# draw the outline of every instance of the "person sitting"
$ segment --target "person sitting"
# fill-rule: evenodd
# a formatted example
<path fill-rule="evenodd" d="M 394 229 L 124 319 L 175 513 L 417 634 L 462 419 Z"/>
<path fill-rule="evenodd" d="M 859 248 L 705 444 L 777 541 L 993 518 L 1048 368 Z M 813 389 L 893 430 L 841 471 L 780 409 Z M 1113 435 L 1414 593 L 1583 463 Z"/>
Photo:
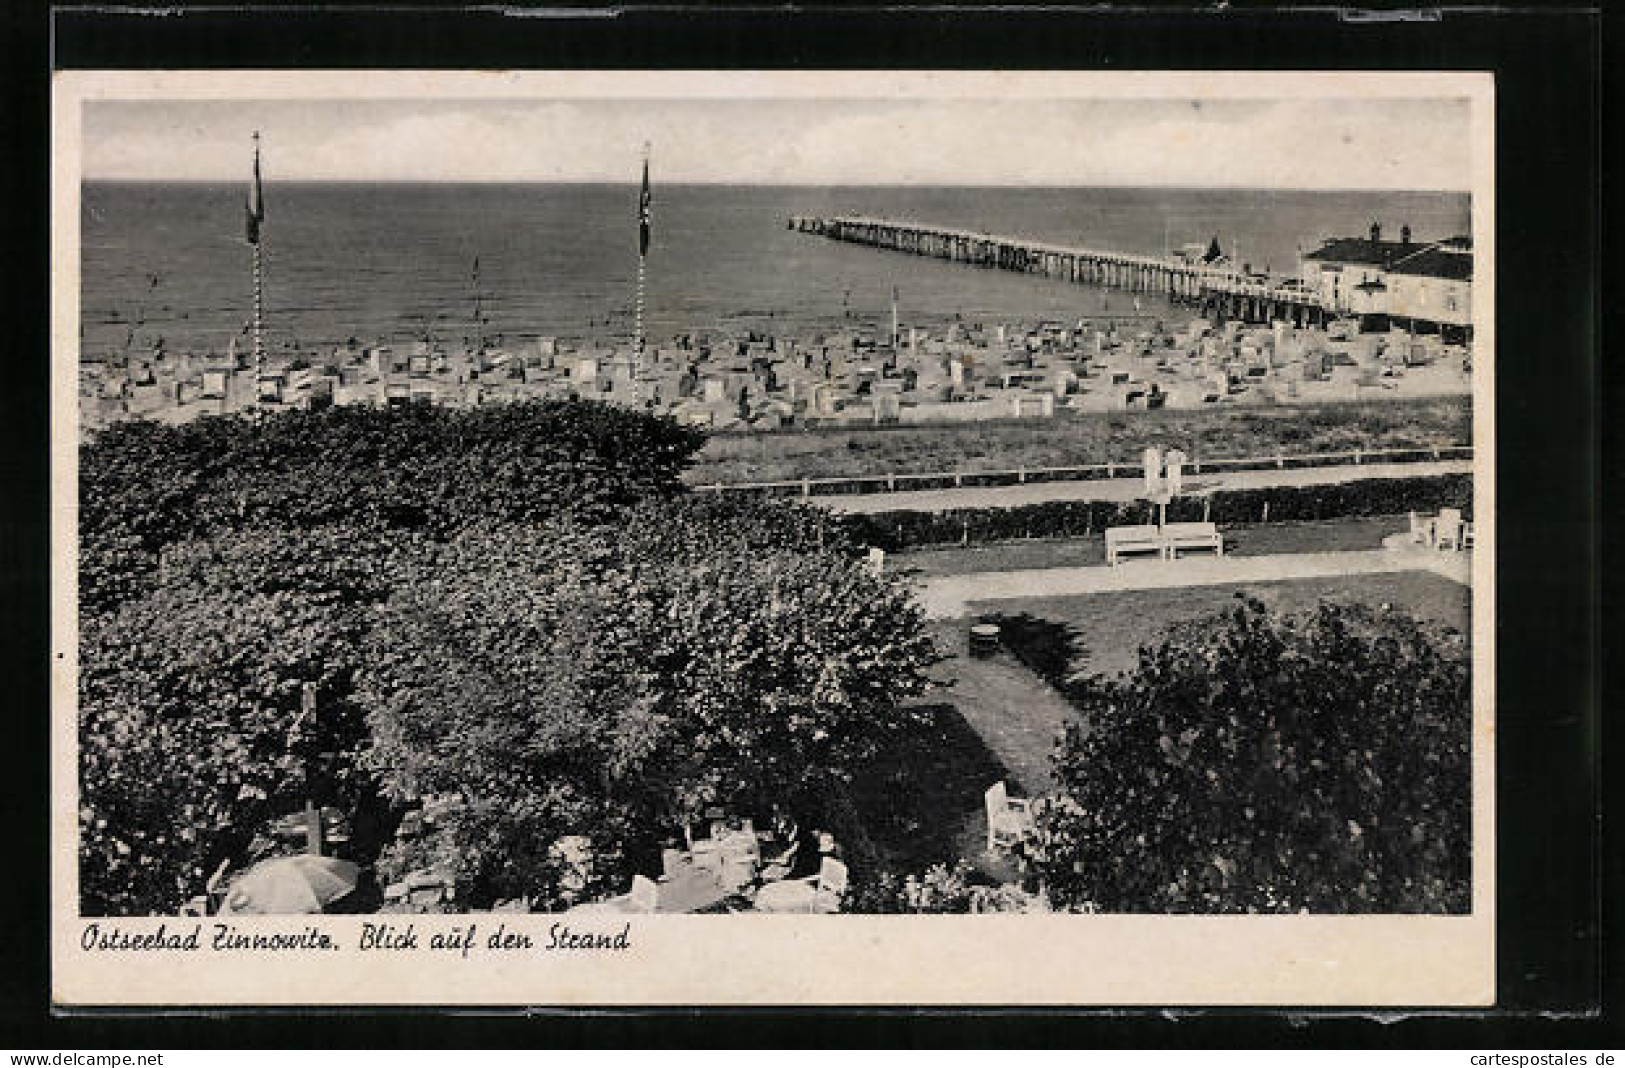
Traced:
<path fill-rule="evenodd" d="M 771 819 L 769 832 L 763 836 L 763 866 L 761 876 L 764 881 L 781 880 L 789 877 L 794 870 L 801 848 L 801 834 L 796 820 L 783 810 L 775 806 Z"/>
<path fill-rule="evenodd" d="M 763 881 L 777 881 L 789 878 L 795 869 L 800 847 L 800 839 L 792 837 L 784 848 L 772 854 L 764 855 L 760 876 Z"/>

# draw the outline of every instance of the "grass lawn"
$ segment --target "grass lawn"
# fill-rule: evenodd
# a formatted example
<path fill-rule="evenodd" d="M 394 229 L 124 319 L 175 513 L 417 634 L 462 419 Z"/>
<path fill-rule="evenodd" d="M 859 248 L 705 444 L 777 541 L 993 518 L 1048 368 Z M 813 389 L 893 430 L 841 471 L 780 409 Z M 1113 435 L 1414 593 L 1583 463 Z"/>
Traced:
<path fill-rule="evenodd" d="M 894 554 L 887 561 L 907 573 L 930 577 L 996 571 L 1105 564 L 1103 535 L 1080 538 L 1038 539 L 959 547 L 921 548 Z M 1375 517 L 1318 522 L 1284 523 L 1226 527 L 1226 553 L 1252 555 L 1363 550 L 1380 548 L 1384 536 L 1406 529 L 1405 517 Z"/>
<path fill-rule="evenodd" d="M 1053 420 L 942 426 L 855 428 L 713 435 L 684 478 L 691 484 L 795 480 L 800 478 L 1005 469 L 1134 461 L 1148 443 L 1179 444 L 1196 459 L 1384 448 L 1434 447 L 1471 441 L 1471 401 L 1462 397 L 1223 408 L 1216 410 L 1058 414 Z"/>
<path fill-rule="evenodd" d="M 1061 694 L 1007 650 L 986 658 L 970 658 L 966 649 L 968 619 L 933 622 L 939 646 L 949 657 L 933 671 L 944 687 L 920 707 L 929 719 L 871 765 L 853 785 L 853 802 L 882 864 L 901 872 L 922 872 L 933 864 L 966 859 L 995 881 L 1013 876 L 985 852 L 983 792 L 1002 778 L 1017 797 L 1041 794 L 1050 789 L 1049 756 L 1066 722 L 1078 715 Z M 982 615 L 1003 618 L 1008 638 L 1058 660 L 1070 671 L 1112 672 L 1134 667 L 1140 646 L 1159 639 L 1171 624 L 1224 611 L 1242 591 L 1281 611 L 1305 610 L 1326 597 L 1392 604 L 1439 625 L 1466 630 L 1469 613 L 1467 588 L 1427 572 L 1339 578 L 1000 601 L 975 605 Z"/>
<path fill-rule="evenodd" d="M 936 863 L 951 864 L 962 857 L 975 863 L 986 841 L 982 794 L 992 783 L 1008 775 L 1004 764 L 961 711 L 967 706 L 959 694 L 923 704 L 916 709 L 929 719 L 868 766 L 851 786 L 854 805 L 881 863 L 894 871 L 920 873 Z M 1025 686 L 1043 685 L 1028 671 Z"/>
<path fill-rule="evenodd" d="M 1321 579 L 1131 591 L 1069 597 L 1008 599 L 971 606 L 984 616 L 1028 617 L 1028 629 L 1037 632 L 1036 621 L 1062 629 L 1072 672 L 1111 673 L 1134 668 L 1141 647 L 1159 641 L 1171 625 L 1222 612 L 1240 595 L 1254 596 L 1274 611 L 1293 612 L 1309 609 L 1325 598 L 1395 606 L 1427 622 L 1467 633 L 1470 615 L 1470 593 L 1466 587 L 1429 572 L 1405 572 Z"/>
<path fill-rule="evenodd" d="M 984 659 L 966 656 L 963 620 L 934 624 L 939 646 L 949 657 L 932 672 L 943 687 L 918 707 L 930 720 L 874 762 L 853 785 L 854 804 L 882 863 L 896 871 L 921 873 L 933 864 L 967 860 L 996 882 L 1014 877 L 1011 869 L 985 852 L 984 791 L 1003 779 L 1014 796 L 1030 796 L 1050 789 L 1049 755 L 1070 707 L 1058 692 L 1005 651 Z"/>

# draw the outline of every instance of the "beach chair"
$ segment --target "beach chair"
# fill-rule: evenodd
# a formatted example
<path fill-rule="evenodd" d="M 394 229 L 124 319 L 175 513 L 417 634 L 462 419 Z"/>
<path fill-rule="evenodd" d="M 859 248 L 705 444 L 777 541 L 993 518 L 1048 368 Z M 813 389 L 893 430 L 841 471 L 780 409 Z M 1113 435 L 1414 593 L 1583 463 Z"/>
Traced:
<path fill-rule="evenodd" d="M 1000 780 L 987 789 L 984 796 L 987 821 L 987 851 L 993 853 L 1014 845 L 1023 839 L 1032 828 L 1032 813 L 1030 801 L 1010 798 L 1004 782 Z"/>
<path fill-rule="evenodd" d="M 1442 509 L 1434 524 L 1434 535 L 1433 544 L 1436 549 L 1458 551 L 1462 546 L 1462 512 L 1458 509 Z"/>

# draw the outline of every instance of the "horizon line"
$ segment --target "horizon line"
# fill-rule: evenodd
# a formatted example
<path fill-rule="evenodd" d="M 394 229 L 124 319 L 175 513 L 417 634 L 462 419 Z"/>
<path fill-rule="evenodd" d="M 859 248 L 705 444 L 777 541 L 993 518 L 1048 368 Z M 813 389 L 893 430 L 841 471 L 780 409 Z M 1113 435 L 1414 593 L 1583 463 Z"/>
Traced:
<path fill-rule="evenodd" d="M 652 186 L 685 187 L 830 189 L 834 188 L 893 189 L 930 188 L 996 189 L 1072 189 L 1107 190 L 1130 189 L 1196 191 L 1237 191 L 1278 193 L 1427 193 L 1472 195 L 1472 188 L 1424 187 L 1379 187 L 1289 186 L 1157 184 L 1113 182 L 1071 185 L 1050 183 L 858 182 L 797 182 L 672 180 L 651 182 Z M 262 179 L 263 185 L 416 185 L 565 186 L 598 185 L 638 187 L 640 178 L 625 179 L 483 178 L 298 178 Z M 80 183 L 199 185 L 223 185 L 248 184 L 247 178 L 135 177 L 80 175 Z"/>

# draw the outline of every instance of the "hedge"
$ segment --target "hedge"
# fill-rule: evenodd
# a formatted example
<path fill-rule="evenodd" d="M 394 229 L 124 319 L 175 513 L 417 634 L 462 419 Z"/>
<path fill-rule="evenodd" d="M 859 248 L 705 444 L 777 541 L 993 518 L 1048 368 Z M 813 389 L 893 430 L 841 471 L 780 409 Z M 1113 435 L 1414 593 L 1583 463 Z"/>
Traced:
<path fill-rule="evenodd" d="M 1168 521 L 1206 521 L 1227 525 L 1401 515 L 1411 511 L 1434 512 L 1446 507 L 1458 508 L 1471 516 L 1472 476 L 1452 474 L 1409 478 L 1380 478 L 1316 485 L 1219 490 L 1202 497 L 1181 497 L 1168 504 Z M 1024 539 L 1087 536 L 1103 532 L 1107 527 L 1155 522 L 1154 508 L 1145 501 L 1069 500 L 1010 507 L 954 509 L 937 512 L 897 511 L 846 516 L 847 528 L 857 540 L 892 552 L 914 547 Z"/>

